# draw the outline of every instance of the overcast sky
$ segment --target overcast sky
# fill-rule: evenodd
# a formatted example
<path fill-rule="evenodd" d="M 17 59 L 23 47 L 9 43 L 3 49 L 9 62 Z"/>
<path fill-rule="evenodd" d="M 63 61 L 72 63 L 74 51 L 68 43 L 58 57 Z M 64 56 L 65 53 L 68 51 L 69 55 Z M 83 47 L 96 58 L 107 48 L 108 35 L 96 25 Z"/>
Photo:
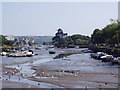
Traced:
<path fill-rule="evenodd" d="M 98 28 L 100 29 L 104 27 L 108 24 L 110 24 L 110 18 L 115 19 L 119 18 L 118 17 L 118 3 L 116 2 L 73 2 L 43 2 L 45 3 L 39 2 L 21 2 L 17 3 L 13 2 L 7 3 L 9 2 L 6 2 L 2 3 L 2 34 L 7 35 L 32 35 L 47 36 L 45 35 L 53 36 L 56 32 L 58 28 L 64 29 L 62 30 L 70 35 L 75 34 L 81 34 L 90 36 L 94 29 Z"/>

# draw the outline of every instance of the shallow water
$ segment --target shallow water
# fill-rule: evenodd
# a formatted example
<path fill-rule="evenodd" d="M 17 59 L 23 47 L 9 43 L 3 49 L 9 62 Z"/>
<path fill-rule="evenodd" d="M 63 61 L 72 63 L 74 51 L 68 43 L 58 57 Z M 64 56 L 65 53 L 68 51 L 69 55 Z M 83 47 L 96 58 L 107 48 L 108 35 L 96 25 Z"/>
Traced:
<path fill-rule="evenodd" d="M 38 86 L 38 82 L 29 80 L 29 79 L 26 78 L 28 77 L 35 76 L 35 70 L 33 70 L 30 68 L 34 65 L 38 65 L 38 64 L 47 62 L 53 60 L 52 57 L 56 55 L 50 55 L 47 53 L 44 54 L 45 50 L 44 49 L 42 54 L 44 55 L 41 55 L 41 51 L 37 52 L 40 54 L 38 56 L 28 57 L 15 58 L 13 57 L 6 57 L 4 56 L 2 60 L 3 60 L 3 65 L 5 64 L 9 64 L 27 61 L 34 59 L 33 60 L 35 59 L 36 60 L 32 62 L 34 63 L 29 62 L 22 64 L 9 65 L 5 67 L 11 68 L 15 68 L 19 70 L 21 71 L 15 75 L 9 76 L 10 75 L 4 75 L 3 79 L 6 80 L 6 79 L 10 81 L 14 81 L 18 82 L 29 83 L 29 84 Z M 55 88 L 53 87 L 58 88 L 62 88 L 60 87 L 59 86 L 47 83 L 39 82 L 41 88 Z M 24 77 L 20 76 L 17 75 L 21 75 L 21 72 Z M 41 77 L 44 78 L 48 78 L 46 77 Z M 9 78 L 10 77 L 10 80 Z"/>
<path fill-rule="evenodd" d="M 62 87 L 48 83 L 40 82 L 29 80 L 29 79 L 17 76 L 13 76 L 15 75 L 11 76 L 10 80 L 8 77 L 8 75 L 6 75 L 6 77 L 5 75 L 3 79 L 5 80 L 8 79 L 10 81 L 20 82 L 24 83 L 28 83 L 32 85 L 39 86 L 41 88 L 62 88 Z M 39 82 L 40 85 L 38 85 Z M 3 84 L 4 84 L 4 83 L 3 82 Z"/>

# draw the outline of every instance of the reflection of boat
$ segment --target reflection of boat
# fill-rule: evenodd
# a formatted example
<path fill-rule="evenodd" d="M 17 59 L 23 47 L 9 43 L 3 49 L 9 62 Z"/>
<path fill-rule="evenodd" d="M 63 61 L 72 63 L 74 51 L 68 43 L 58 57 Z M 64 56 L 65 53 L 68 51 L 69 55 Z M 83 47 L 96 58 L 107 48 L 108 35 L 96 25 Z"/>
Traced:
<path fill-rule="evenodd" d="M 55 54 L 57 52 L 53 51 L 49 51 L 49 54 Z"/>
<path fill-rule="evenodd" d="M 115 59 L 111 60 L 112 64 L 120 64 L 120 57 L 116 57 L 118 58 L 113 58 Z"/>
<path fill-rule="evenodd" d="M 94 51 L 90 50 L 87 49 L 82 51 L 85 53 L 92 53 Z"/>
<path fill-rule="evenodd" d="M 118 63 L 120 66 L 120 57 L 118 57 Z"/>

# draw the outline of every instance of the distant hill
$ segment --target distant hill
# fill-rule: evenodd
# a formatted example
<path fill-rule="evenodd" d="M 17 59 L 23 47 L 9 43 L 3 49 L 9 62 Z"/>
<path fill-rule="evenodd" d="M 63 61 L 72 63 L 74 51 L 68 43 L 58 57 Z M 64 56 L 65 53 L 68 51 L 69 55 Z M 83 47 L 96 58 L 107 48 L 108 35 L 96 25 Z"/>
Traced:
<path fill-rule="evenodd" d="M 22 38 L 28 39 L 32 39 L 36 42 L 35 43 L 39 44 L 43 44 L 43 42 L 47 43 L 52 42 L 52 40 L 53 36 L 14 36 L 15 39 L 24 39 Z"/>

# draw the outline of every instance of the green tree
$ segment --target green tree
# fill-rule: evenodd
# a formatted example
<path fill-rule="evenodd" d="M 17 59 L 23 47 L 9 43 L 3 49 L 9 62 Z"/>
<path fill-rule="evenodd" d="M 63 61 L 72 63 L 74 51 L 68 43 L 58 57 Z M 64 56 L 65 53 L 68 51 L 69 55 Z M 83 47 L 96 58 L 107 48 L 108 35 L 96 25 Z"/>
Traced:
<path fill-rule="evenodd" d="M 107 44 L 118 44 L 120 39 L 120 22 L 117 21 L 116 23 L 115 21 L 111 19 L 111 21 L 112 23 L 108 25 L 101 30 L 97 29 L 94 30 L 93 34 L 91 34 L 91 42 L 94 44 L 106 43 Z"/>
<path fill-rule="evenodd" d="M 88 44 L 89 43 L 89 39 L 91 39 L 87 36 L 82 35 L 78 34 L 75 34 L 71 36 L 72 40 L 73 40 L 75 45 L 82 44 Z"/>
<path fill-rule="evenodd" d="M 58 31 L 52 39 L 53 40 L 53 44 L 58 47 L 64 46 L 65 42 L 64 38 L 65 38 L 66 35 L 67 37 L 67 33 L 63 33 L 63 30 L 59 28 Z"/>
<path fill-rule="evenodd" d="M 8 40 L 4 37 L 6 36 L 0 35 L 0 45 L 10 45 L 11 41 Z"/>
<path fill-rule="evenodd" d="M 67 46 L 68 45 L 73 45 L 74 43 L 74 42 L 71 37 L 72 36 L 69 36 L 64 39 Z"/>
<path fill-rule="evenodd" d="M 95 44 L 104 43 L 104 35 L 102 30 L 96 29 L 95 29 L 91 37 L 92 44 L 93 43 L 97 43 Z"/>

